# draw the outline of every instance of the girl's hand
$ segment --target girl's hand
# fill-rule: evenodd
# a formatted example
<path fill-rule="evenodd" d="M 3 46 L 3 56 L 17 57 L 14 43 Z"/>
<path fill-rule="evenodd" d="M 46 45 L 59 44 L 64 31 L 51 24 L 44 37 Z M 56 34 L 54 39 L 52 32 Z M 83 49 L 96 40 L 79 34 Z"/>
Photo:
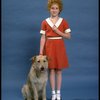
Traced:
<path fill-rule="evenodd" d="M 69 39 L 71 38 L 70 33 L 65 34 L 62 32 L 54 25 L 52 28 L 54 32 L 55 32 L 61 36 L 66 38 Z"/>
<path fill-rule="evenodd" d="M 39 54 L 40 59 L 43 55 L 41 54 Z"/>
<path fill-rule="evenodd" d="M 57 30 L 58 30 L 56 26 L 54 25 L 52 28 L 55 33 Z"/>

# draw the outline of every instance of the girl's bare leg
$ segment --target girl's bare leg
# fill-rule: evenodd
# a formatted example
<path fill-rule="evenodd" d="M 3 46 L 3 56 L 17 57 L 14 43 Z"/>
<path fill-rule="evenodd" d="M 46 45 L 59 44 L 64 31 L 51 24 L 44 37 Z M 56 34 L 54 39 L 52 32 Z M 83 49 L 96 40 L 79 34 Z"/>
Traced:
<path fill-rule="evenodd" d="M 52 91 L 52 96 L 51 100 L 55 100 L 56 99 L 55 86 L 55 73 L 56 73 L 54 69 L 50 69 L 50 84 Z"/>
<path fill-rule="evenodd" d="M 62 99 L 60 98 L 61 96 L 60 92 L 61 88 L 62 80 L 62 70 L 56 70 L 57 78 L 57 100 L 58 100 Z"/>

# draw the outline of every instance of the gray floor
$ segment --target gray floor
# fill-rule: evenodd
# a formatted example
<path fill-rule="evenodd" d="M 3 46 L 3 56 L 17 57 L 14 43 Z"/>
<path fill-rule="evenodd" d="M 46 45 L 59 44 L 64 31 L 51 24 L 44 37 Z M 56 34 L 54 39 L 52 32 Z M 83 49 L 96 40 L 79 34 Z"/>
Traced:
<path fill-rule="evenodd" d="M 49 16 L 49 14 L 46 7 L 47 0 L 35 0 L 37 1 L 31 0 L 2 0 L 2 100 L 23 100 L 21 92 L 21 88 L 24 83 L 25 83 L 27 75 L 29 71 L 31 63 L 30 58 L 35 55 L 39 54 L 39 41 L 40 37 L 39 30 L 40 32 L 41 21 Z M 72 33 L 71 32 L 72 38 L 69 40 L 65 40 L 66 48 L 68 54 L 70 66 L 71 67 L 63 71 L 62 95 L 63 100 L 98 100 L 98 0 L 63 0 L 64 5 L 64 9 L 62 13 L 61 12 L 61 17 L 65 18 L 69 23 Z M 51 93 L 49 84 L 49 80 L 47 86 L 47 98 L 50 98 L 50 93 Z"/>

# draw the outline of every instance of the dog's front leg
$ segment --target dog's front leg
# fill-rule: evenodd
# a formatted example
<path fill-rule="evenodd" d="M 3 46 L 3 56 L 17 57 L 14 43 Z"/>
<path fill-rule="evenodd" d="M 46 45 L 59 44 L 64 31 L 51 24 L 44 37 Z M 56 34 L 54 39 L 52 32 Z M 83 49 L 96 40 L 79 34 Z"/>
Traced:
<path fill-rule="evenodd" d="M 42 100 L 46 100 L 46 83 L 44 83 L 43 88 L 42 96 Z"/>
<path fill-rule="evenodd" d="M 38 100 L 38 91 L 35 84 L 33 82 L 32 87 L 34 94 L 33 96 L 34 100 Z"/>

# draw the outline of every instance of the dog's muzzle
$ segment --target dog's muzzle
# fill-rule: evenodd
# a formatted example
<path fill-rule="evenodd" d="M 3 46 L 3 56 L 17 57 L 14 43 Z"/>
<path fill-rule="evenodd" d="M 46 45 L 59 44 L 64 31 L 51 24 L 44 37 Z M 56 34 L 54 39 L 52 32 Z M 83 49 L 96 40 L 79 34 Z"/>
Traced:
<path fill-rule="evenodd" d="M 42 67 L 40 69 L 42 72 L 47 70 L 45 69 L 47 68 Z"/>
<path fill-rule="evenodd" d="M 44 67 L 43 68 L 42 66 L 41 71 L 44 71 Z"/>

